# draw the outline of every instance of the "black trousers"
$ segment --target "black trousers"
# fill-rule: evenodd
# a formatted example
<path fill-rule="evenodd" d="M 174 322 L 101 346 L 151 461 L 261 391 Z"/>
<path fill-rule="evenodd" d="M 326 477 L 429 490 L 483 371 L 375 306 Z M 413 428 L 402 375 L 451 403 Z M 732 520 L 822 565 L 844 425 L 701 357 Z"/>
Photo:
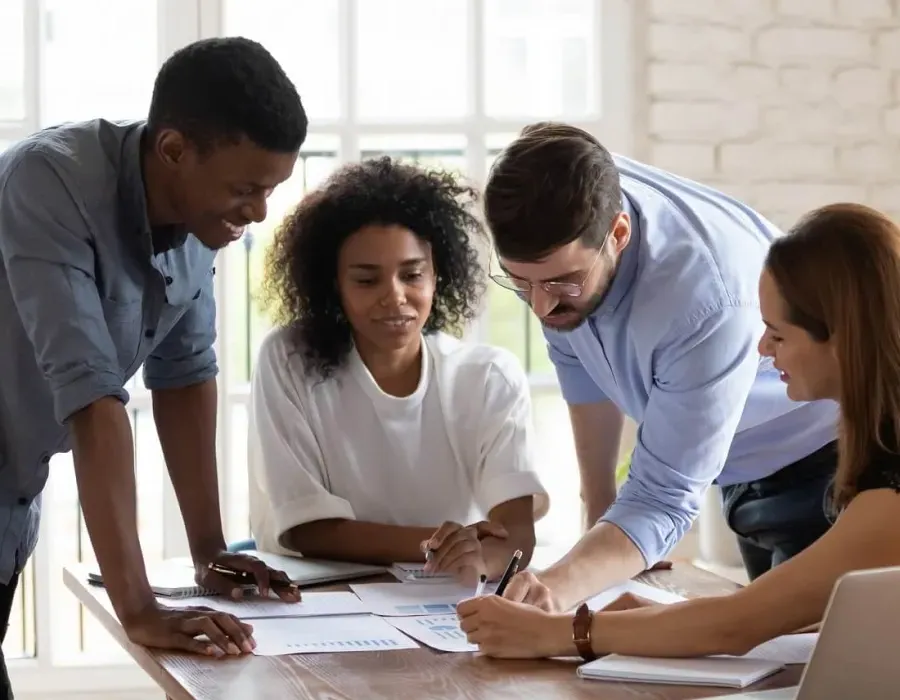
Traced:
<path fill-rule="evenodd" d="M 5 639 L 14 598 L 20 575 L 15 573 L 8 584 L 0 584 L 0 700 L 13 700 L 14 696 L 9 679 L 5 658 L 2 651 L 2 644 Z"/>
<path fill-rule="evenodd" d="M 730 528 L 736 533 L 742 558 L 750 580 L 754 579 L 802 551 L 825 533 L 831 525 L 826 509 L 827 498 L 837 465 L 837 443 L 833 442 L 763 479 L 723 487 L 723 507 L 725 518 Z"/>

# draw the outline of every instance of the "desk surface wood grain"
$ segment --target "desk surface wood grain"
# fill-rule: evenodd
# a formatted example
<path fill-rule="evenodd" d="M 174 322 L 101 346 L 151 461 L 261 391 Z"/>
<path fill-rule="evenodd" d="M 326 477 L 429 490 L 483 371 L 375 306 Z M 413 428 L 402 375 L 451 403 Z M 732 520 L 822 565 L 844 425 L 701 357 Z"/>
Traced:
<path fill-rule="evenodd" d="M 735 692 L 727 689 L 592 681 L 577 679 L 575 662 L 550 660 L 528 661 L 495 660 L 468 653 L 440 653 L 424 647 L 414 650 L 263 657 L 254 656 L 220 659 L 153 651 L 129 642 L 103 590 L 86 583 L 84 569 L 77 567 L 64 570 L 65 584 L 172 700 L 284 700 L 291 698 L 314 700 L 395 700 L 427 698 L 437 700 L 514 700 L 560 698 L 616 700 L 682 700 L 720 696 Z M 737 585 L 710 573 L 680 562 L 670 571 L 648 573 L 639 577 L 646 583 L 690 597 L 725 594 L 735 589 Z M 754 690 L 797 684 L 803 667 L 794 666 L 754 686 Z M 344 585 L 318 588 L 319 590 L 347 589 Z"/>

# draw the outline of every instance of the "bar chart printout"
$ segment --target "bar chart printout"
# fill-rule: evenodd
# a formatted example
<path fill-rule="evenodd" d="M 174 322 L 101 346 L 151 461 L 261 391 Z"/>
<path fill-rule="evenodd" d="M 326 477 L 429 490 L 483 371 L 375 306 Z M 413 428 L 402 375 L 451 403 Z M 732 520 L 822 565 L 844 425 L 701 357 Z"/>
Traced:
<path fill-rule="evenodd" d="M 418 648 L 418 644 L 382 619 L 371 615 L 259 619 L 252 621 L 254 638 L 258 644 L 253 654 L 264 656 L 288 655 L 293 654 L 368 651 L 380 651 Z"/>
<path fill-rule="evenodd" d="M 433 615 L 431 616 L 401 617 L 387 618 L 390 624 L 426 645 L 439 651 L 454 652 L 469 652 L 478 650 L 477 645 L 468 643 L 465 634 L 460 628 L 458 619 L 456 615 Z"/>

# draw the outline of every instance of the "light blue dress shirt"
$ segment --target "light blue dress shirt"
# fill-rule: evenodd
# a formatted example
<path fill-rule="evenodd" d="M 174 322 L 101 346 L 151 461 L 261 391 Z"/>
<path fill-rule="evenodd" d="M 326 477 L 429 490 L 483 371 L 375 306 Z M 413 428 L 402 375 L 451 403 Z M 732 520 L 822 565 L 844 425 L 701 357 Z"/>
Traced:
<path fill-rule="evenodd" d="M 714 480 L 723 485 L 760 479 L 809 454 L 836 438 L 837 405 L 830 401 L 799 403 L 791 401 L 771 361 L 758 355 L 757 344 L 764 328 L 758 306 L 758 280 L 769 244 L 781 232 L 752 209 L 718 191 L 617 155 L 623 193 L 623 205 L 632 222 L 632 235 L 603 303 L 578 329 L 566 333 L 544 329 L 565 400 L 572 405 L 610 400 L 639 425 L 629 478 L 602 519 L 614 523 L 631 538 L 650 566 L 665 556 L 689 528 L 698 513 L 703 493 Z"/>

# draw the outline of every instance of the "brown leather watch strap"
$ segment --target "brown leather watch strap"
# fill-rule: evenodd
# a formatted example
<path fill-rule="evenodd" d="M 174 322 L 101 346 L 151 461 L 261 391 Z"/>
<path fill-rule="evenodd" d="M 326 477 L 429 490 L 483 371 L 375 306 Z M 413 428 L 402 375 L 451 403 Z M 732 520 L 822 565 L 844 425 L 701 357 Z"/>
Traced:
<path fill-rule="evenodd" d="M 580 656 L 586 661 L 594 661 L 597 657 L 592 648 L 591 639 L 591 628 L 593 617 L 593 613 L 588 607 L 586 603 L 582 603 L 576 610 L 573 620 L 573 641 Z"/>

